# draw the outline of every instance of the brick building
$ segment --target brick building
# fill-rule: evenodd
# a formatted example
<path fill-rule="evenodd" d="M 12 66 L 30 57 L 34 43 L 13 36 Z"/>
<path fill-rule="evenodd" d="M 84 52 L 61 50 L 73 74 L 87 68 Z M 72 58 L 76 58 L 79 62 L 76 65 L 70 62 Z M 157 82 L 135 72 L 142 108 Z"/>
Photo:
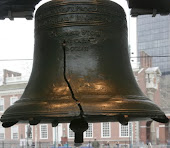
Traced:
<path fill-rule="evenodd" d="M 122 147 L 128 147 L 130 144 L 136 147 L 140 145 L 144 145 L 150 142 L 152 145 L 165 144 L 168 142 L 169 136 L 169 124 L 160 124 L 156 122 L 150 121 L 143 121 L 141 122 L 130 122 L 128 126 L 124 126 L 116 122 L 93 123 L 89 123 L 89 128 L 84 134 L 84 147 L 90 144 L 95 138 L 99 141 L 101 147 L 108 147 L 108 142 L 111 147 L 115 147 L 117 142 Z M 67 143 L 71 146 L 73 146 L 74 137 L 74 133 L 69 129 L 69 124 L 59 124 L 59 126 L 55 128 L 52 128 L 51 124 L 40 124 L 36 126 L 31 126 L 31 134 L 29 139 L 27 136 L 29 125 L 27 124 L 18 124 L 10 128 L 5 129 L 0 126 L 0 147 L 7 148 L 19 148 L 17 147 L 25 148 L 27 143 L 30 145 L 35 144 L 35 148 L 50 148 L 56 144 L 66 145 Z M 159 80 L 161 73 L 158 67 L 152 67 L 152 59 L 145 53 L 141 51 L 141 56 L 144 58 L 141 58 L 140 67 L 134 69 L 134 74 L 137 81 L 143 92 L 152 100 L 159 105 L 160 103 L 160 97 Z M 21 74 L 19 73 L 7 70 L 4 70 L 3 85 L 0 86 L 0 115 L 2 115 L 5 110 L 17 100 L 19 99 L 22 94 L 27 83 L 28 78 L 23 78 Z"/>
<path fill-rule="evenodd" d="M 134 74 L 140 87 L 144 93 L 151 100 L 159 106 L 160 106 L 162 99 L 161 101 L 160 85 L 160 81 L 161 73 L 159 68 L 157 67 L 152 67 L 152 58 L 147 54 L 143 51 L 141 51 L 140 54 L 141 59 L 140 60 L 140 68 L 136 69 L 134 69 Z M 146 144 L 149 143 L 150 143 L 153 145 L 165 145 L 168 143 L 170 136 L 169 137 L 170 129 L 169 123 L 165 124 L 163 124 L 150 120 L 152 121 L 145 121 L 139 122 L 139 127 L 140 127 L 139 131 L 140 135 L 139 137 L 139 141 Z M 169 117 L 168 111 L 167 110 L 166 115 Z"/>
<path fill-rule="evenodd" d="M 10 148 L 15 148 L 27 146 L 26 145 L 27 142 L 30 146 L 35 141 L 38 146 L 43 145 L 52 145 L 53 141 L 52 137 L 53 137 L 52 132 L 53 130 L 50 124 L 40 124 L 36 126 L 31 126 L 32 131 L 31 138 L 27 138 L 28 124 L 17 124 L 9 128 L 5 129 L 0 126 L 0 147 Z M 16 101 L 20 98 L 27 84 L 27 82 L 28 78 L 23 78 L 20 73 L 12 72 L 14 71 L 4 70 L 3 73 L 3 85 L 0 86 L 0 115 L 2 115 L 5 110 Z"/>

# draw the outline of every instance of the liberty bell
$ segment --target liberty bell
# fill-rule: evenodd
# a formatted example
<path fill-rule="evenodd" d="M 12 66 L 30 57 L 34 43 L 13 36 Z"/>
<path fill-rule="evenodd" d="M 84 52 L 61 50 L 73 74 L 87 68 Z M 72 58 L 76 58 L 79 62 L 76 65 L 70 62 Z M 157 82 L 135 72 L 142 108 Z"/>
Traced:
<path fill-rule="evenodd" d="M 88 128 L 88 122 L 112 122 L 117 121 L 124 125 L 131 121 L 135 121 L 152 119 L 159 122 L 166 123 L 168 119 L 158 106 L 146 97 L 139 88 L 133 75 L 128 54 L 127 27 L 126 17 L 123 8 L 114 2 L 107 0 L 53 0 L 41 6 L 37 11 L 35 17 L 35 46 L 33 67 L 29 82 L 21 98 L 5 111 L 1 118 L 4 127 L 9 127 L 19 122 L 29 122 L 32 126 L 41 123 L 52 123 L 53 127 L 60 123 L 64 123 L 71 122 L 70 128 L 76 133 L 76 137 L 81 137 L 83 132 Z M 76 143 L 82 142 L 82 138 L 76 141 Z"/>

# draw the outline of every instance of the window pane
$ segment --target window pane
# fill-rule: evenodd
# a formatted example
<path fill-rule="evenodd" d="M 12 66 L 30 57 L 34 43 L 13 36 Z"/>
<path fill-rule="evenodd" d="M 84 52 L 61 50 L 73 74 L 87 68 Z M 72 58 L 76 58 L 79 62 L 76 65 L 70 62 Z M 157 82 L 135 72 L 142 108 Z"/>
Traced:
<path fill-rule="evenodd" d="M 102 124 L 102 137 L 110 137 L 110 122 L 105 122 L 103 123 Z"/>
<path fill-rule="evenodd" d="M 124 126 L 126 125 L 123 125 L 119 124 L 120 130 L 120 137 L 128 137 L 132 135 L 128 135 L 132 132 L 132 123 L 128 123 L 128 125 Z"/>
<path fill-rule="evenodd" d="M 18 126 L 14 126 L 12 127 L 11 128 L 11 139 L 15 139 L 14 140 L 18 139 Z"/>
<path fill-rule="evenodd" d="M 2 98 L 0 98 L 0 111 L 4 111 L 4 99 Z"/>
<path fill-rule="evenodd" d="M 69 128 L 69 123 L 67 127 L 68 131 L 67 129 L 68 133 L 68 137 L 70 138 L 74 138 L 75 135 L 73 131 Z"/>
<path fill-rule="evenodd" d="M 88 123 L 88 127 L 89 126 L 87 131 L 85 133 L 85 137 L 88 138 L 92 138 L 93 136 L 93 124 L 92 123 Z"/>
<path fill-rule="evenodd" d="M 48 139 L 48 125 L 40 125 L 40 138 L 43 139 Z"/>
<path fill-rule="evenodd" d="M 0 123 L 0 140 L 4 140 L 5 138 L 5 130 Z"/>

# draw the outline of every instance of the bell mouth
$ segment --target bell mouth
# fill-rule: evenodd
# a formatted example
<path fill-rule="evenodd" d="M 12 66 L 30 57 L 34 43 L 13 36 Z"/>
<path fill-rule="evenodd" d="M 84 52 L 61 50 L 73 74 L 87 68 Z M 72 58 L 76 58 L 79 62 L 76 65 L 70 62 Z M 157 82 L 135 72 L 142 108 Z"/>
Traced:
<path fill-rule="evenodd" d="M 152 119 L 159 122 L 166 123 L 170 120 L 165 116 L 165 114 L 159 109 L 160 108 L 147 98 L 142 96 L 141 97 L 137 96 L 123 96 L 125 97 L 117 96 L 117 97 L 102 95 L 88 95 L 80 97 L 79 100 L 81 104 L 84 111 L 84 118 L 89 122 L 95 123 L 96 122 L 120 122 L 127 120 L 127 122 L 131 121 L 150 120 Z M 79 109 L 76 104 L 71 97 L 67 96 L 60 96 L 56 100 L 52 100 L 48 99 L 48 101 L 43 101 L 43 99 L 36 99 L 32 100 L 25 98 L 21 99 L 14 104 L 5 111 L 4 115 L 2 115 L 1 120 L 4 124 L 10 123 L 14 123 L 18 122 L 25 123 L 29 122 L 33 125 L 40 123 L 51 123 L 56 120 L 59 123 L 68 123 L 74 119 L 78 118 L 80 113 Z"/>

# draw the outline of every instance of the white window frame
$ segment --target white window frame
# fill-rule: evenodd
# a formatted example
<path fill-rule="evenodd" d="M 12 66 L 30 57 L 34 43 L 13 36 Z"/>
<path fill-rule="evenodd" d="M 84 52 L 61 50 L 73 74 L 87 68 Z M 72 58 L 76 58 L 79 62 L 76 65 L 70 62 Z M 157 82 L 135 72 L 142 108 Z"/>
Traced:
<path fill-rule="evenodd" d="M 130 134 L 130 130 L 132 127 L 132 123 L 130 122 L 129 121 L 128 125 L 124 126 L 126 125 L 121 125 L 119 122 L 119 137 L 124 138 L 129 138 L 127 137 L 132 136 Z M 127 132 L 128 132 L 126 136 L 122 135 L 122 127 L 123 127 L 127 128 Z"/>
<path fill-rule="evenodd" d="M 90 131 L 92 136 L 87 136 L 87 134 L 86 136 L 87 132 L 89 132 L 89 128 L 88 127 L 87 131 L 84 132 L 84 138 L 93 138 L 93 123 L 89 123 L 87 124 L 91 126 L 91 131 Z"/>
<path fill-rule="evenodd" d="M 5 128 L 2 126 L 2 123 L 0 123 L 0 135 L 1 133 L 4 134 L 4 136 L 3 139 L 0 139 L 0 140 L 4 140 L 5 139 Z M 2 132 L 3 131 L 3 132 Z"/>
<path fill-rule="evenodd" d="M 110 138 L 111 136 L 111 123 L 109 122 L 102 122 L 101 125 L 101 137 L 104 138 Z M 106 124 L 104 123 L 109 123 L 109 136 L 104 136 L 103 133 L 103 124 Z"/>
<path fill-rule="evenodd" d="M 40 124 L 40 139 L 48 139 L 48 124 Z M 42 126 L 46 126 L 47 132 L 47 137 L 46 138 L 42 137 Z"/>
<path fill-rule="evenodd" d="M 2 104 L 0 104 L 1 105 L 3 106 L 3 110 L 0 110 L 0 112 L 4 112 L 4 98 L 2 98 L 0 97 L 0 100 L 2 100 Z M 1 101 L 0 101 L 1 102 Z"/>
<path fill-rule="evenodd" d="M 11 138 L 12 140 L 18 140 L 19 138 L 19 129 L 18 125 L 15 125 L 11 127 Z M 17 133 L 17 138 L 15 139 L 14 138 L 13 134 L 16 133 Z M 17 132 L 13 131 L 16 130 L 17 130 Z M 15 128 L 17 129 L 14 129 Z"/>
<path fill-rule="evenodd" d="M 12 96 L 14 97 L 10 97 L 10 107 L 12 105 L 17 101 L 18 101 L 19 98 L 16 96 Z M 13 101 L 13 99 L 16 99 L 16 101 Z"/>
<path fill-rule="evenodd" d="M 69 139 L 73 139 L 75 136 L 74 132 L 69 128 L 69 124 L 70 125 L 68 122 L 67 127 L 67 134 Z M 73 135 L 74 136 L 70 136 L 70 131 Z"/>
<path fill-rule="evenodd" d="M 27 129 L 29 125 L 25 125 L 25 138 L 27 138 Z M 31 129 L 31 139 L 33 139 L 33 126 L 30 125 Z"/>

